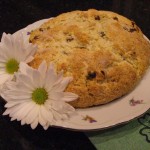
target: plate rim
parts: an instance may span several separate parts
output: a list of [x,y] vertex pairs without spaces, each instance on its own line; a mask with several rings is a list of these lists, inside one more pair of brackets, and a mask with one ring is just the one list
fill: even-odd
[[118,126],[127,124],[132,121],[141,117],[145,114],[148,113],[149,109],[150,111],[150,108],[149,108],[141,114],[139,114],[139,115],[132,118],[128,120],[114,124],[112,124],[112,125],[100,128],[90,129],[78,129],[61,126],[53,125],[50,127],[56,128],[60,128],[72,131],[76,131],[87,132],[92,132],[105,130],[117,127]]

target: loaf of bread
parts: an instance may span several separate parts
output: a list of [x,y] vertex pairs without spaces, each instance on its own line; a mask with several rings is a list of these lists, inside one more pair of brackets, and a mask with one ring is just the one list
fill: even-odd
[[56,66],[58,71],[64,70],[64,76],[73,76],[73,81],[69,85],[66,90],[67,91],[75,93],[79,95],[78,99],[69,103],[73,106],[79,108],[83,108],[107,103],[116,99],[132,91],[141,79],[149,65],[150,55],[150,44],[143,36],[142,32],[134,22],[122,16],[112,12],[106,11],[100,11],[92,9],[86,11],[75,11],[62,14],[54,18],[49,20],[31,33],[29,41],[38,45],[38,51],[35,56],[35,59],[29,64],[36,69],[44,59],[49,64],[52,60]]

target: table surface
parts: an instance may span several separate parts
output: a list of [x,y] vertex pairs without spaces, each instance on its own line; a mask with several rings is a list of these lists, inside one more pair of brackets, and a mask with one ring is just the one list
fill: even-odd
[[[25,27],[30,24],[41,19],[47,18],[54,17],[62,13],[74,10],[86,10],[92,8],[100,10],[107,10],[116,12],[127,17],[132,20],[134,20],[148,38],[150,38],[150,0],[123,0],[125,1],[117,0],[42,0],[0,0],[0,37],[3,32],[9,33],[13,33],[18,30]],[[20,122],[15,121],[10,122],[10,118],[2,116],[4,109],[4,102],[0,100],[0,150],[50,150],[94,150],[95,148],[88,139],[83,132],[78,132],[61,129],[55,128],[49,128],[46,132],[40,127],[32,131],[28,125],[22,126],[21,127]]]

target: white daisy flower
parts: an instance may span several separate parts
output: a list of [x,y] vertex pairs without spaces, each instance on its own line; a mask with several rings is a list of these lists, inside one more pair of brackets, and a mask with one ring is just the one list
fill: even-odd
[[20,63],[20,72],[19,72],[15,74],[16,80],[17,81],[11,81],[6,83],[7,90],[2,91],[2,96],[7,102],[8,103],[4,106],[7,108],[5,112],[4,111],[4,115],[8,115],[11,117],[11,121],[16,119],[21,122],[22,126],[24,124],[30,124],[32,129],[36,128],[38,124],[42,125],[44,129],[48,129],[49,125],[53,125],[58,121],[64,120],[65,119],[69,119],[70,115],[74,114],[75,113],[75,109],[70,105],[66,102],[72,101],[78,98],[79,97],[75,94],[68,92],[64,92],[64,91],[68,84],[72,81],[72,77],[63,77],[63,73],[61,72],[58,74],[55,72],[54,65],[51,63],[48,68],[47,65],[45,61],[43,61],[37,70],[30,67],[26,64],[24,63]]
[[17,72],[19,68],[19,63],[22,62],[26,62],[26,63],[30,62],[33,58],[32,56],[34,55],[36,50],[36,46],[31,44],[24,40],[23,36],[21,32],[17,33],[12,35],[10,34],[3,33],[2,38],[0,44],[0,88],[7,80],[11,80],[13,78],[14,72]]

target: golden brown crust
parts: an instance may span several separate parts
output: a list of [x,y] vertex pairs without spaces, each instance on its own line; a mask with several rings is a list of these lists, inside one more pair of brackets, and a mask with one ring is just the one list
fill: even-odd
[[106,11],[99,11],[92,9],[85,11],[75,11],[63,14],[53,19],[51,19],[40,27],[32,32],[29,41],[38,45],[38,52],[35,56],[35,59],[29,64],[33,67],[37,68],[37,67],[44,58],[48,63],[52,61],[56,64],[58,70],[64,70],[64,74],[67,76],[73,76],[74,79],[67,89],[67,91],[73,92],[79,95],[79,99],[70,103],[75,107],[87,107],[95,105],[104,104],[124,95],[132,90],[141,78],[149,65],[150,51],[150,44],[143,38],[143,34],[134,22],[129,20],[126,18],[115,13]]

